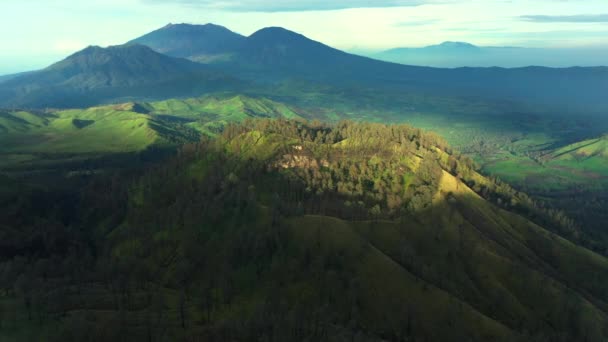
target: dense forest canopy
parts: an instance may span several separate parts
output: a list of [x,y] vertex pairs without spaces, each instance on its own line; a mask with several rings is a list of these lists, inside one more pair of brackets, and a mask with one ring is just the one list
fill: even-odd
[[344,121],[331,125],[300,120],[262,119],[227,125],[219,136],[184,145],[173,158],[161,163],[87,177],[81,192],[73,184],[60,190],[16,183],[11,179],[0,179],[14,186],[2,193],[2,248],[0,254],[0,336],[15,339],[39,339],[63,341],[100,340],[243,340],[396,341],[463,340],[594,340],[608,336],[608,294],[604,285],[608,277],[608,260],[539,227],[543,226],[576,242],[584,242],[576,226],[560,212],[544,209],[527,196],[499,181],[479,175],[472,160],[452,150],[442,138],[407,125],[387,125]]

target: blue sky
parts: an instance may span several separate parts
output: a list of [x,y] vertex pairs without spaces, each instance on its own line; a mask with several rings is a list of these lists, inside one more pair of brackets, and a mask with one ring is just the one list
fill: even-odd
[[0,57],[0,74],[22,71],[43,67],[88,45],[117,45],[169,23],[217,23],[245,35],[267,26],[283,26],[335,47],[347,50],[380,50],[395,47],[432,45],[446,40],[471,42],[478,45],[540,47],[608,47],[608,0],[303,0],[223,0],[219,1],[203,0],[2,0],[0,4],[0,35],[2,50]]

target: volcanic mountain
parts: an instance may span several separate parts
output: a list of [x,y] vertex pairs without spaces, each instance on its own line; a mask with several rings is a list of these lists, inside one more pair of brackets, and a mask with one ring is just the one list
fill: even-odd
[[0,101],[15,106],[39,107],[43,106],[68,107],[93,105],[110,100],[132,97],[152,97],[162,91],[166,94],[183,95],[209,82],[213,83],[222,78],[215,72],[209,71],[201,64],[160,54],[143,45],[124,45],[105,48],[94,46],[88,47],[47,68],[10,79],[0,85]]
[[131,41],[127,44],[142,44],[147,46],[160,53],[175,57],[187,58],[198,61],[212,61],[228,57],[233,52],[242,46],[246,39],[244,36],[233,32],[222,26],[212,24],[200,25],[178,24],[170,24]]

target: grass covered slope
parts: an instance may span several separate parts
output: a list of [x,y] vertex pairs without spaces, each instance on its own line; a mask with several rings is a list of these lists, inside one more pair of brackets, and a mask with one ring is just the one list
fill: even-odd
[[[3,251],[0,266],[5,284],[13,284],[12,270],[19,269],[28,282],[14,282],[16,291],[0,299],[3,306],[13,308],[15,319],[0,337],[22,336],[35,323],[48,340],[105,340],[128,336],[129,340],[166,341],[180,340],[451,341],[594,341],[606,339],[608,322],[608,260],[554,234],[537,223],[555,228],[563,223],[532,204],[526,196],[474,172],[471,160],[454,153],[440,138],[407,126],[343,123],[333,126],[281,120],[258,120],[242,125],[228,125],[222,135],[183,147],[176,158],[128,184],[94,184],[85,192],[92,202],[82,205],[83,217],[73,221],[82,237],[75,236],[64,263],[45,272],[44,266],[63,244],[43,239],[49,254],[30,256],[31,262],[19,259],[27,253]],[[31,285],[46,277],[55,290]],[[29,307],[18,304],[29,298],[35,304]],[[27,320],[28,309],[40,323]],[[95,254],[85,252],[92,243]]]
[[154,114],[161,116],[168,116],[181,118],[190,121],[187,125],[207,135],[215,135],[221,132],[228,123],[236,122],[240,122],[246,119],[259,118],[283,118],[292,119],[301,118],[301,113],[295,109],[282,103],[259,97],[252,97],[244,95],[226,94],[215,94],[213,95],[208,95],[197,98],[183,99],[174,99],[151,103],[149,105]]
[[533,156],[513,155],[502,159],[498,157],[493,161],[488,163],[485,168],[486,171],[501,177],[515,184],[523,184],[532,189],[540,189],[547,188],[554,191],[571,189],[578,186],[592,190],[599,187],[608,185],[608,141],[606,137],[602,137],[577,142],[558,148],[540,150],[530,154]]
[[195,133],[176,126],[171,126],[146,114],[119,107],[97,107],[84,110],[74,110],[50,112],[40,114],[27,112],[13,112],[0,119],[4,132],[0,133],[0,152],[4,157],[0,166],[5,167],[28,167],[40,163],[57,162],[74,158],[102,156],[118,153],[129,153],[142,151],[153,145],[161,146],[177,142],[190,141],[199,137]]
[[34,111],[0,111],[0,154],[6,156],[0,167],[23,167],[30,166],[34,163],[45,163],[50,160],[57,160],[84,157],[91,157],[122,153],[134,153],[143,151],[151,147],[177,146],[182,143],[196,141],[203,135],[213,136],[221,132],[228,123],[242,121],[249,118],[300,118],[300,112],[284,104],[260,97],[250,97],[242,95],[220,94],[187,99],[175,99],[157,102],[131,102],[115,105],[93,107],[86,109]]
[[608,178],[608,136],[604,136],[600,138],[587,140],[569,145],[554,151],[549,157],[548,163],[557,167],[561,166],[564,168],[579,169],[584,172],[587,172],[587,177],[598,178]]

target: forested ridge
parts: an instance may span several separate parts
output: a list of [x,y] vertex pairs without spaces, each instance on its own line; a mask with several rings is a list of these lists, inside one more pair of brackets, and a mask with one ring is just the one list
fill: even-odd
[[580,243],[577,227],[560,212],[548,210],[506,184],[479,174],[472,160],[452,150],[440,137],[406,125],[342,122],[335,124],[278,119],[249,121],[227,125],[221,135],[183,146],[174,158],[155,166],[93,177],[83,191],[44,189],[0,179],[17,187],[2,194],[3,247],[0,254],[0,338],[69,341],[139,340],[146,341],[287,341],[424,341],[445,340],[598,341],[608,336],[608,293],[604,285],[608,279],[608,260],[560,237],[552,231]]

